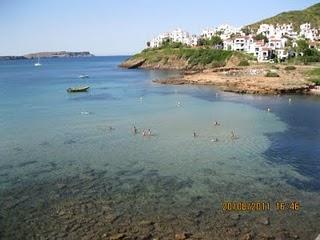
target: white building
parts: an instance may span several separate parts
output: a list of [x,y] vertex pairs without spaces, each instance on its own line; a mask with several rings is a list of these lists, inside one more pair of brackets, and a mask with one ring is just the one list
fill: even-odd
[[150,41],[150,45],[148,47],[154,48],[159,47],[160,47],[164,40],[165,41],[166,39],[170,39],[170,34],[168,33],[163,33],[154,38]]
[[300,32],[299,36],[302,37],[303,37],[312,41],[320,39],[319,38],[319,33],[318,29],[312,28],[311,29],[311,24],[309,23],[305,23],[301,25],[300,26]]
[[281,38],[285,36],[289,37],[293,39],[296,39],[298,34],[294,31],[293,26],[292,24],[278,24],[275,26],[271,24],[261,24],[258,30],[257,29],[257,34],[259,34],[261,33],[268,38],[272,36],[274,36],[278,38]]
[[169,40],[173,41],[174,42],[179,42],[185,44],[189,46],[196,46],[198,41],[198,37],[195,35],[191,35],[187,32],[179,28],[176,29],[170,32],[163,33],[152,39],[149,43],[148,47],[152,48],[159,47],[161,46],[164,41]]
[[263,40],[255,40],[254,35],[244,35],[246,34],[240,30],[242,29],[225,24],[214,28],[203,29],[200,36],[195,35],[191,35],[187,32],[180,29],[176,29],[171,32],[163,33],[150,41],[148,47],[154,48],[155,47],[160,47],[163,42],[168,39],[174,42],[180,42],[189,46],[196,46],[200,37],[209,39],[213,36],[219,35],[223,41],[223,49],[225,50],[240,51],[252,54],[256,57],[258,61],[266,61],[275,55],[280,59],[284,59],[288,57],[288,53],[286,46],[287,40],[291,38],[293,47],[295,47],[297,39],[304,38],[308,40],[312,43],[309,47],[312,48],[319,49],[319,45],[316,41],[320,40],[320,29],[311,28],[310,23],[305,23],[300,26],[300,32],[295,32],[292,24],[277,24],[276,26],[269,24],[261,24],[255,35],[262,34],[268,39],[267,43]]
[[220,36],[222,40],[225,40],[231,37],[231,35],[237,35],[244,36],[244,34],[241,30],[241,28],[235,27],[232,26],[227,24],[224,24],[214,28],[209,28],[202,30],[201,36],[209,39],[213,36],[218,35]]
[[250,52],[253,45],[254,40],[252,36],[250,35],[248,36],[243,36],[231,38],[224,40],[223,45],[224,43],[224,49],[226,50],[239,51],[246,52]]

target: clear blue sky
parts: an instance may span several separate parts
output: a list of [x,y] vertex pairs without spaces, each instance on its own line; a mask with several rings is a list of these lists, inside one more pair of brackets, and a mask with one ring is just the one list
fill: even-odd
[[61,50],[74,51],[87,50],[97,55],[131,54],[141,50],[145,45],[146,41],[161,32],[180,27],[192,33],[200,33],[202,28],[226,23],[238,26],[248,24],[284,11],[302,9],[318,2],[314,0],[246,0],[242,1],[234,0],[217,1],[203,0],[163,0],[159,1],[147,0],[137,0],[133,1],[125,0],[16,0],[0,0],[0,55],[19,55],[32,52]]

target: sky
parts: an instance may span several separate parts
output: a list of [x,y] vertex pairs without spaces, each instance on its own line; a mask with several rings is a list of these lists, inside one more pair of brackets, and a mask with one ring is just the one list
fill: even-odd
[[216,26],[222,24],[230,24],[236,26],[241,26],[258,21],[264,18],[272,16],[284,11],[295,10],[300,10],[319,2],[315,0],[226,0],[222,1],[204,0],[164,0],[159,1],[141,0],[56,0],[0,0],[0,55],[21,55],[41,51],[89,51],[96,55],[129,55],[140,51],[145,47],[145,43],[162,32],[169,31],[179,27],[193,34],[200,34],[203,28]]

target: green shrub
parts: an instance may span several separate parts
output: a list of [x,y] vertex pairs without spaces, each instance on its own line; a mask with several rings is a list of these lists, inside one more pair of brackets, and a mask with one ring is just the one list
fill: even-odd
[[309,71],[308,75],[310,76],[310,80],[316,84],[316,85],[320,85],[320,68],[314,68],[316,69],[311,69],[313,70]]
[[283,69],[289,71],[291,70],[295,70],[297,68],[295,66],[289,65],[291,66],[287,66]]
[[320,86],[320,78],[318,79],[313,79],[310,81],[314,82],[317,86]]
[[241,60],[238,65],[239,66],[249,66],[250,65],[248,61],[246,60]]
[[217,62],[221,63],[221,62],[225,63],[226,60],[232,55],[232,51],[226,51],[222,50],[210,49],[199,48],[195,49],[188,48],[184,48],[183,50],[182,48],[179,54],[185,59],[192,65],[204,65],[211,64]]
[[279,74],[277,72],[269,71],[265,74],[265,77],[279,77]]

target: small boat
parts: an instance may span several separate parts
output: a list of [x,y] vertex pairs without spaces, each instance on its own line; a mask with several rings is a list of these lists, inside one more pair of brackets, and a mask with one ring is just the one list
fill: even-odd
[[85,79],[83,78],[89,78],[89,75],[79,75],[79,78]]
[[41,62],[40,64],[40,58],[38,56],[38,62],[33,65],[37,67],[42,66]]
[[83,87],[75,87],[69,88],[68,87],[67,92],[71,92],[69,93],[74,92],[87,92],[89,88],[89,86],[85,86]]

